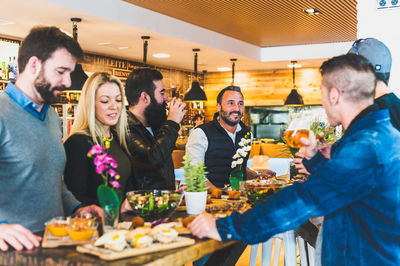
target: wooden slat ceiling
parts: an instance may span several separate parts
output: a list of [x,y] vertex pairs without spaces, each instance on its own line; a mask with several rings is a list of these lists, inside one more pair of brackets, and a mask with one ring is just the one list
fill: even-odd
[[[357,17],[356,0],[228,0],[123,0],[130,3],[192,24],[232,37],[262,47],[294,45],[348,41],[356,40],[357,24]],[[308,8],[314,8],[322,14],[310,16],[301,11]]]

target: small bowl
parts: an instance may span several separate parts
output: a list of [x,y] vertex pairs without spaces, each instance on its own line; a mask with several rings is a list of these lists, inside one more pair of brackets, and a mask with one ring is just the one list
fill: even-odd
[[54,236],[62,237],[63,236],[67,236],[68,234],[66,227],[68,226],[69,220],[70,219],[61,216],[59,217],[57,217],[53,218],[45,223],[45,225],[48,231]]
[[66,230],[71,239],[75,241],[80,241],[87,240],[91,239],[94,233],[97,229],[97,223],[94,219],[80,218],[73,218],[69,220],[69,224],[66,228]]
[[182,200],[183,193],[170,190],[141,190],[139,191],[131,191],[126,194],[129,203],[131,207],[133,212],[138,216],[142,217],[146,222],[152,222],[156,220],[168,218],[176,209],[180,204]]

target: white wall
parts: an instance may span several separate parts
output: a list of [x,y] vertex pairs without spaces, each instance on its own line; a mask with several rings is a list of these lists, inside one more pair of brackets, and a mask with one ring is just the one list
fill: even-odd
[[400,7],[383,9],[377,10],[377,0],[359,0],[357,5],[358,15],[358,28],[357,37],[362,38],[373,37],[378,39],[386,44],[390,50],[392,55],[392,64],[391,75],[389,85],[393,91],[400,97],[400,32],[399,28],[400,20]]

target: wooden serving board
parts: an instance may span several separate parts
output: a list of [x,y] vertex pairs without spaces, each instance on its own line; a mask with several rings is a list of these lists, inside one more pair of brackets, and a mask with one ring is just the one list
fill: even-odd
[[149,247],[145,248],[131,248],[125,249],[120,252],[116,252],[105,248],[97,247],[91,244],[87,244],[82,246],[77,246],[76,250],[81,253],[86,253],[97,256],[101,259],[109,261],[146,254],[151,253],[182,247],[191,245],[195,244],[195,240],[191,238],[183,237],[178,237],[178,240],[179,241],[167,244],[155,243]]
[[41,243],[42,248],[55,248],[61,246],[71,246],[76,245],[91,244],[95,242],[95,241],[98,237],[98,233],[99,232],[95,231],[91,239],[87,240],[78,241],[72,240],[69,236],[65,236],[61,237],[53,236],[46,228],[44,234],[42,241],[42,245]]

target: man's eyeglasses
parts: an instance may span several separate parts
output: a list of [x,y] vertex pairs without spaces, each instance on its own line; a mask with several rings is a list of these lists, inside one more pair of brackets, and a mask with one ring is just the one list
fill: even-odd
[[359,39],[357,40],[353,43],[352,48],[353,46],[355,50],[355,54],[358,55],[359,55],[358,48],[359,44],[364,41],[366,40],[364,39]]

